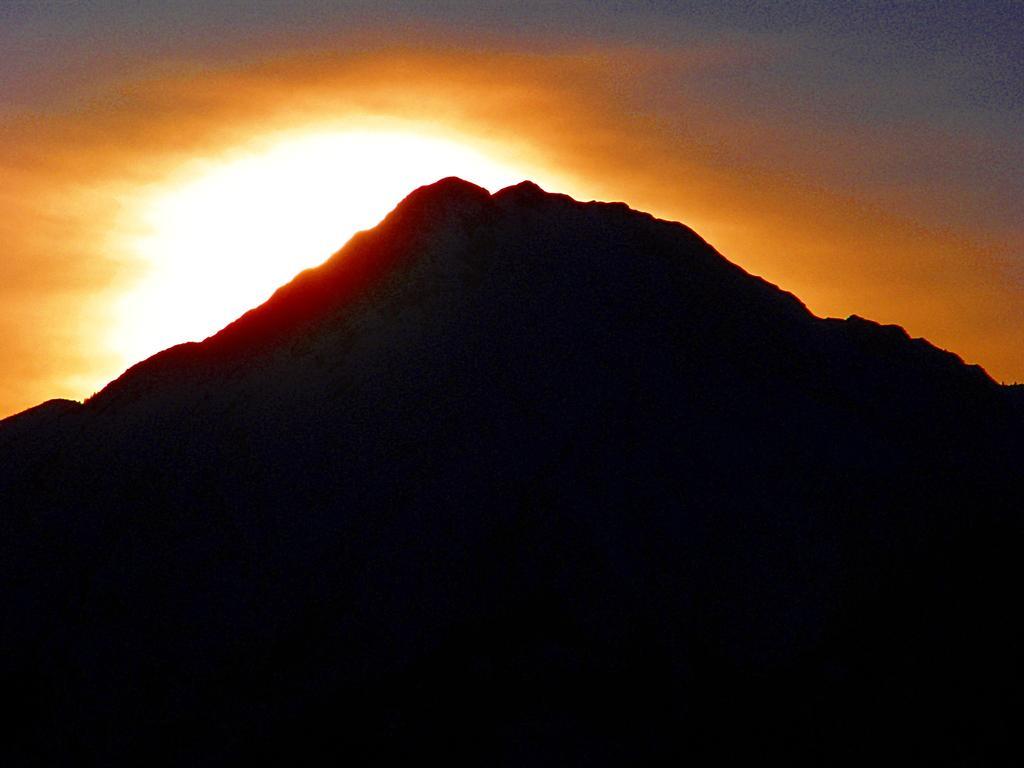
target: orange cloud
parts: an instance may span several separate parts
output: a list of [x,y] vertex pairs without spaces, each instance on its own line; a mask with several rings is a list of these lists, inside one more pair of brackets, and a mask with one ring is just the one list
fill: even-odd
[[[853,173],[856,183],[841,183],[842,170],[854,168],[871,142],[892,154],[894,146],[838,127],[818,138],[781,118],[744,119],[735,104],[688,100],[685,79],[783,53],[767,47],[729,45],[678,53],[628,49],[567,54],[461,53],[403,48],[351,54],[309,53],[220,69],[180,70],[123,82],[56,111],[5,117],[0,123],[0,171],[7,183],[0,193],[0,235],[6,251],[0,269],[0,415],[16,411],[50,396],[87,396],[131,361],[118,360],[101,343],[112,322],[109,303],[139,279],[142,266],[109,248],[111,232],[124,225],[124,205],[134,196],[183,174],[197,158],[226,157],[268,135],[322,128],[393,126],[470,140],[509,164],[548,169],[577,196],[617,200],[691,225],[733,261],[799,295],[816,314],[860,314],[901,325],[984,366],[1001,380],[1024,379],[1024,318],[1021,283],[1006,268],[1019,233],[971,228],[971,221],[934,220],[920,201],[937,190],[879,189]],[[918,154],[947,152],[942,136],[929,136]],[[678,87],[679,95],[645,101],[646,90]],[[827,163],[818,158],[822,144],[830,149]]]

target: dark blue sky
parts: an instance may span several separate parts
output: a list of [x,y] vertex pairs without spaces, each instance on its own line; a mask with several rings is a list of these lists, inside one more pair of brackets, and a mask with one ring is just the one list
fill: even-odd
[[0,5],[0,60],[5,98],[31,99],[25,78],[41,91],[48,90],[47,76],[55,79],[89,63],[134,62],[155,56],[218,57],[236,55],[263,41],[269,49],[297,45],[339,45],[368,31],[382,39],[397,35],[458,45],[496,43],[527,48],[632,43],[673,47],[725,36],[760,36],[799,44],[803,54],[786,74],[807,86],[876,80],[884,92],[887,79],[920,78],[920,95],[905,107],[939,112],[945,98],[950,109],[1019,113],[1024,101],[1024,3],[993,0],[986,2],[805,2],[771,3],[730,1],[707,3],[636,2],[398,2],[387,0],[369,3],[306,1],[272,2],[141,0],[134,2],[8,0]]

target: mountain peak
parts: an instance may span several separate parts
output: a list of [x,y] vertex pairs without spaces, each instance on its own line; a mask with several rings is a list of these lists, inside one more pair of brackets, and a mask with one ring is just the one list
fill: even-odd
[[502,189],[495,193],[493,197],[496,199],[508,198],[519,199],[540,198],[549,194],[536,183],[529,180],[524,180],[514,185],[511,185]]
[[450,176],[417,188],[407,195],[396,207],[396,212],[405,209],[427,206],[444,205],[469,201],[481,201],[490,197],[490,193],[484,188],[458,177]]
[[516,184],[505,187],[492,194],[486,189],[459,177],[451,176],[417,188],[404,198],[396,208],[396,213],[427,208],[434,212],[437,206],[448,206],[464,204],[475,205],[490,199],[496,201],[511,200],[517,202],[524,202],[550,197],[565,197],[549,193],[532,180],[524,180]]

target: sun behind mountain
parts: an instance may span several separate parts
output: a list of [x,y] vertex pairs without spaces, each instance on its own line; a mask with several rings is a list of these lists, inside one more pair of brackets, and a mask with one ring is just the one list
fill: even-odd
[[143,279],[118,300],[118,320],[110,342],[127,364],[180,341],[203,339],[264,298],[302,269],[318,264],[357,231],[373,226],[411,189],[455,172],[493,190],[519,181],[529,169],[514,167],[470,140],[399,131],[349,131],[273,136],[256,147],[193,163],[150,193],[128,202],[122,216],[121,235],[110,247],[146,265]]

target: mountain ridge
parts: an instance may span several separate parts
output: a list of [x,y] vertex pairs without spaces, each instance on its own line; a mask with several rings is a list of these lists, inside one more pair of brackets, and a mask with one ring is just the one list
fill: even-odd
[[[258,323],[258,318],[269,315],[292,295],[300,293],[313,282],[327,283],[331,290],[315,292],[314,308],[322,308],[333,303],[342,304],[351,298],[346,292],[357,292],[360,288],[360,279],[372,281],[393,266],[387,260],[369,259],[348,284],[328,280],[327,274],[341,272],[351,276],[354,254],[366,254],[366,249],[358,246],[377,229],[413,229],[434,218],[444,219],[443,209],[460,204],[472,206],[489,202],[516,206],[544,200],[573,205],[602,206],[650,221],[678,228],[703,245],[708,244],[691,229],[678,222],[659,219],[631,208],[626,203],[593,201],[581,203],[566,195],[548,193],[534,182],[527,180],[504,188],[492,194],[485,189],[457,177],[447,177],[414,190],[376,227],[356,234],[348,244],[320,265],[304,270],[274,292],[268,300],[250,310],[204,340],[174,345],[132,365],[100,391],[83,401],[103,403],[108,398],[107,390],[117,387],[123,380],[154,366],[185,358],[204,349],[216,348],[221,351],[232,346],[231,339],[248,338],[250,343],[260,344],[259,333],[246,332],[245,327]],[[907,340],[926,343],[932,348],[963,362],[957,354],[937,347],[925,339],[913,338],[899,325],[881,324],[854,314],[844,320],[837,318],[819,318],[831,322],[843,322],[862,325],[882,333],[898,333]],[[756,276],[752,276],[791,298],[806,311],[806,307],[796,296]],[[21,413],[27,413],[47,404],[43,403]],[[20,413],[0,419],[1,424]],[[303,313],[294,311],[297,321]],[[971,365],[975,369],[984,370],[981,366]]]

